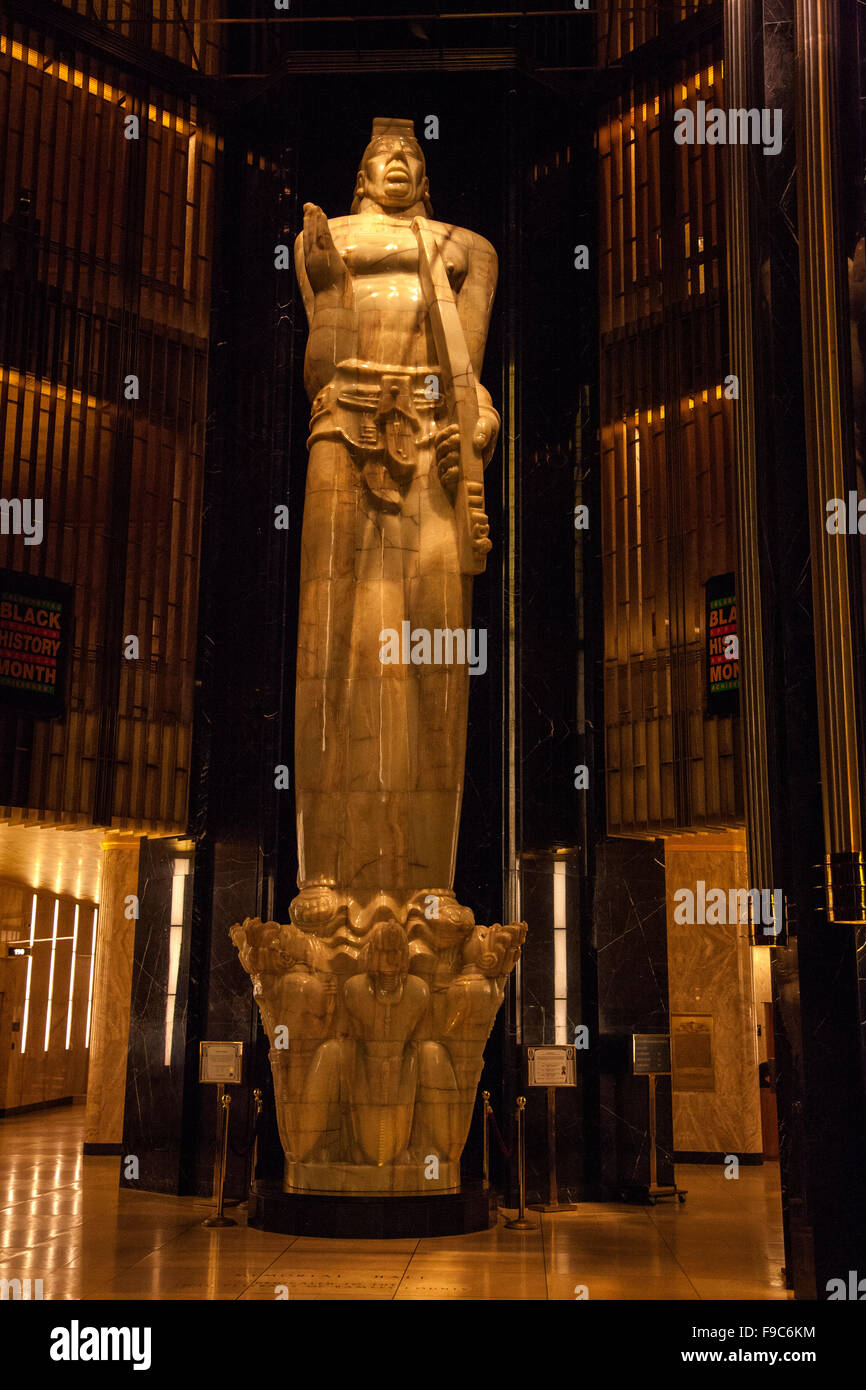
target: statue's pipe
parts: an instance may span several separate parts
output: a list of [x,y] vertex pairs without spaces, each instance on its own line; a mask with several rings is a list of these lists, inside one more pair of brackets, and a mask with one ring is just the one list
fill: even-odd
[[484,513],[483,462],[472,446],[479,416],[476,381],[455,300],[437,242],[427,219],[417,216],[411,224],[419,249],[419,279],[427,303],[438,363],[443,379],[444,393],[452,404],[459,431],[461,465],[455,504],[458,527],[458,545],[461,573],[473,575],[481,573],[486,569],[486,556],[492,545],[485,536],[476,537],[473,513]]

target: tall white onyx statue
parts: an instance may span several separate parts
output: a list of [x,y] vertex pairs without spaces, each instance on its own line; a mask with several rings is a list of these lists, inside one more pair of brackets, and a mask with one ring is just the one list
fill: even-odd
[[301,566],[295,726],[295,775],[299,877],[288,925],[249,919],[231,929],[268,1033],[287,1191],[397,1194],[456,1191],[485,1044],[526,932],[525,924],[480,926],[455,896],[453,886],[465,760],[470,662],[487,650],[471,630],[472,583],[490,551],[482,474],[495,448],[500,419],[479,379],[498,274],[493,246],[471,231],[432,220],[424,157],[409,120],[377,118],[358,173],[351,215],[329,219],[318,206],[306,203],[294,259],[309,326],[304,375],[311,413]]

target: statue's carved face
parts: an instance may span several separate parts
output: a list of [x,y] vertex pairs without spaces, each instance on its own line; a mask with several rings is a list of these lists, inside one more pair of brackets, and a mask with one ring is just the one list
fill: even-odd
[[262,973],[274,973],[283,968],[283,954],[280,941],[281,928],[277,922],[263,922],[258,918],[246,918],[242,924],[237,924],[230,929],[231,937],[238,951],[242,967],[251,975]]
[[372,929],[370,938],[362,953],[361,962],[362,968],[372,975],[395,977],[406,977],[409,965],[409,948],[403,928],[395,919],[380,922]]
[[399,947],[380,951],[375,962],[377,974],[387,976],[399,976],[405,974],[404,953]]
[[464,959],[467,964],[477,966],[483,974],[491,978],[510,973],[519,957],[521,946],[526,934],[525,923],[503,924],[494,923],[489,926],[476,925],[464,948]]
[[494,976],[501,971],[504,952],[504,941],[496,935],[495,926],[487,926],[477,923],[464,948],[464,958],[467,963],[476,966],[487,976]]
[[379,136],[371,145],[366,153],[358,178],[357,193],[383,208],[398,211],[408,209],[424,199],[428,190],[424,158],[417,143],[410,137],[395,134]]

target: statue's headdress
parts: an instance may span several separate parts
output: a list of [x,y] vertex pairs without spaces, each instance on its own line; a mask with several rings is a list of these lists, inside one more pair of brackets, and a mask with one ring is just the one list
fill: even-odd
[[[423,150],[415,135],[413,120],[409,119],[386,117],[377,117],[373,119],[371,138],[360,162],[356,179],[356,189],[350,212],[355,215],[359,210],[363,195],[357,191],[358,178],[362,175],[367,158],[377,140],[382,136],[388,134],[400,135],[411,140],[415,146],[426,172],[426,161]],[[432,217],[434,211],[428,194],[424,194],[423,201],[426,216]]]

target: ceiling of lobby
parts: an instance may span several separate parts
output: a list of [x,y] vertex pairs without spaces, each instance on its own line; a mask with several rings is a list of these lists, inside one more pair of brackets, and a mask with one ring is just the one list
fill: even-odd
[[0,880],[7,880],[78,899],[98,902],[102,856],[101,846],[106,834],[105,829],[53,829],[17,824],[0,824]]

